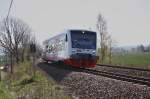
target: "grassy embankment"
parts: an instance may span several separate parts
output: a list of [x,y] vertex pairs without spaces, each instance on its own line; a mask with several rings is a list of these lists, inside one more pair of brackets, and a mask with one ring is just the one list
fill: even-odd
[[[40,72],[37,69],[35,75],[36,76],[32,76],[33,74],[30,63],[28,62],[24,62],[26,63],[21,63],[20,66],[15,67],[15,71],[13,75],[7,75],[0,84],[0,99],[18,99],[22,98],[31,99],[70,99],[70,97],[64,95],[63,92],[62,86],[57,85],[53,79],[49,80]],[[4,98],[5,97],[7,98]]]
[[[112,64],[115,65],[120,65],[125,66],[136,67],[150,69],[150,51],[149,53],[147,52],[142,52],[140,53],[125,53],[113,54],[112,57]],[[106,61],[105,64],[108,64],[108,61]]]
[[0,99],[16,99],[12,96],[11,95],[7,89],[6,90],[5,86],[3,82],[0,82]]

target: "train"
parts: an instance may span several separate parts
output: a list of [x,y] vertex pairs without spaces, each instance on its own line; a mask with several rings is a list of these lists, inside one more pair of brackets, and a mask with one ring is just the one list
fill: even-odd
[[43,42],[44,47],[43,56],[42,54],[42,59],[47,62],[49,61],[56,62],[62,62],[67,65],[75,67],[78,67],[91,68],[95,67],[98,59],[97,52],[97,33],[93,31],[89,30],[77,29],[69,29],[53,37],[48,39]]

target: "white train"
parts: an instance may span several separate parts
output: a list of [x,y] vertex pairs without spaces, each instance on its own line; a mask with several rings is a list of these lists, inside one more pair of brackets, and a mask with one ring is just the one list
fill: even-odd
[[96,51],[97,47],[97,36],[96,32],[84,30],[68,30],[64,32],[49,39],[45,41],[44,42],[44,51],[42,56],[44,60],[48,62],[49,61],[61,61],[65,63],[66,64],[76,67],[94,67],[96,65],[97,59]]

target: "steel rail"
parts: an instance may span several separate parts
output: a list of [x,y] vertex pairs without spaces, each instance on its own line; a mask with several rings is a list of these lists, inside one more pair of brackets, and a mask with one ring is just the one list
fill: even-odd
[[[113,73],[103,71],[97,70],[86,68],[76,68],[69,66],[64,66],[60,69],[64,69],[80,72],[84,72],[85,73],[97,75],[106,77],[110,78],[124,81],[131,82],[135,84],[146,85],[149,87],[150,87],[150,79],[148,78],[138,77],[126,75],[123,74]],[[56,65],[55,67],[59,68],[61,67]]]
[[109,67],[122,69],[128,69],[141,71],[145,71],[150,72],[150,69],[145,69],[132,67],[127,67],[119,66],[111,65],[101,64],[97,64],[96,66]]
[[127,81],[128,82],[132,82],[136,84],[137,82],[137,84],[146,85],[150,87],[150,79],[148,78],[137,77],[126,75],[120,74],[112,73],[101,71],[94,70],[92,69],[79,68],[76,70],[80,70],[79,71],[88,73],[96,75],[100,75],[106,77],[115,79],[120,80]]

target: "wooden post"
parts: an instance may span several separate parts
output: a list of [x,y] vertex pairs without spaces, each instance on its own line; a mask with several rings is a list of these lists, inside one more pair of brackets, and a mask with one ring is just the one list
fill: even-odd
[[2,77],[1,76],[1,66],[0,69],[0,82]]
[[33,53],[33,77],[35,77],[36,70],[34,69],[36,69],[35,66],[35,53]]
[[0,82],[2,79],[2,74],[1,74],[3,69],[5,68],[1,66],[0,67]]
[[[0,80],[1,82],[1,71],[2,67],[0,66]],[[1,64],[0,65],[2,64],[2,58],[0,58],[0,60]]]
[[32,59],[33,71],[33,77],[35,77],[36,69],[35,71],[36,67],[35,69],[35,63],[36,51],[36,45],[34,44],[30,44],[30,51],[32,54]]
[[11,74],[13,74],[13,56],[11,52],[10,58],[10,62]]

